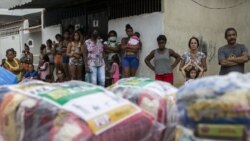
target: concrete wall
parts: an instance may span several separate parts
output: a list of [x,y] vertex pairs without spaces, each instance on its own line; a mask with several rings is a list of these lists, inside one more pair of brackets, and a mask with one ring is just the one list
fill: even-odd
[[[238,42],[243,43],[250,49],[250,14],[249,16],[250,1],[246,0],[243,4],[237,5],[243,1],[237,0],[195,0],[198,2],[209,7],[216,8],[224,8],[233,6],[238,5],[238,6],[232,8],[224,9],[210,9],[202,7],[195,3],[190,0],[164,0],[165,24],[165,32],[168,37],[168,46],[174,49],[181,54],[188,49],[188,41],[190,37],[194,36],[198,37],[202,37],[204,42],[208,43],[208,71],[205,75],[214,75],[219,73],[219,67],[217,57],[217,52],[218,48],[227,43],[224,37],[224,32],[227,27],[235,27],[238,32]],[[176,72],[176,85],[180,85],[184,81],[179,72]],[[247,71],[250,72],[250,63],[247,63]]]
[[43,29],[42,30],[42,43],[45,44],[47,43],[45,42],[49,39],[51,39],[53,41],[57,40],[55,39],[55,35],[59,33],[60,35],[61,31],[61,25],[52,25],[54,26],[46,27]]
[[6,50],[12,48],[14,48],[17,53],[17,58],[20,58],[21,54],[20,42],[20,38],[19,34],[15,34],[17,35],[12,35],[8,36],[0,37],[0,64],[2,63],[2,59],[6,58]]
[[125,25],[129,23],[134,29],[135,32],[139,32],[141,35],[141,39],[143,46],[142,45],[142,50],[140,54],[140,66],[138,70],[137,75],[141,77],[154,77],[154,73],[148,68],[144,62],[145,57],[154,49],[157,48],[157,43],[156,39],[159,34],[163,34],[164,28],[164,15],[163,13],[155,12],[157,13],[145,14],[137,16],[133,16],[129,17],[110,20],[108,25],[110,26],[108,28],[110,32],[110,30],[114,30],[117,32],[119,40],[120,41],[122,37],[126,37],[125,26]]

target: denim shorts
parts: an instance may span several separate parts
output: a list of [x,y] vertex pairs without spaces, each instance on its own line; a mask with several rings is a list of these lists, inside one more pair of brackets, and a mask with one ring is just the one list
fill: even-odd
[[69,57],[65,54],[63,54],[62,57],[62,61],[64,64],[68,64],[69,62]]
[[139,65],[139,60],[136,55],[127,55],[123,57],[122,60],[122,67],[125,68],[129,68],[138,69]]

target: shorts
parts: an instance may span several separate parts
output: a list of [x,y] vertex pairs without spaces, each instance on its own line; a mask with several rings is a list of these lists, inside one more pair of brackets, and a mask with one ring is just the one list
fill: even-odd
[[155,75],[155,79],[161,81],[167,82],[173,84],[174,78],[173,73],[168,73],[166,74],[160,74],[162,75],[157,74]]
[[82,66],[83,65],[83,61],[82,57],[78,59],[74,58],[76,57],[71,57],[69,60],[69,65],[72,66]]
[[62,57],[62,61],[64,64],[68,64],[69,62],[69,57],[65,54],[63,54]]
[[138,69],[139,65],[139,60],[136,55],[127,55],[123,57],[122,62],[122,67],[125,68],[129,68]]
[[62,56],[60,55],[55,55],[55,62],[53,63],[57,64],[61,64],[62,62]]

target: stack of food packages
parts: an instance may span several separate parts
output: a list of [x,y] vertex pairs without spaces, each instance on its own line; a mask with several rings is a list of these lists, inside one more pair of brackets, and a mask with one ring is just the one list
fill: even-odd
[[160,135],[165,128],[155,120],[153,116],[143,111],[137,106],[127,100],[121,98],[108,91],[103,88],[90,84],[82,82],[74,81],[58,84],[50,84],[37,81],[33,81],[13,86],[0,87],[0,134],[5,141],[160,141]]
[[180,120],[180,126],[178,126],[175,141],[201,141],[209,139],[210,140],[216,140],[220,139],[224,140],[243,141],[250,141],[249,135],[250,115],[250,74],[231,73],[231,74],[224,76],[214,76],[200,79],[193,82],[188,85],[183,86],[177,93],[177,101]]
[[110,90],[114,93],[120,97],[127,99],[136,104],[144,110],[155,117],[159,123],[161,123],[165,125],[165,129],[162,135],[162,140],[166,141],[170,141],[174,138],[175,132],[175,128],[177,124],[177,116],[176,95],[177,89],[171,85],[171,84],[159,81],[156,81],[152,79],[148,78],[140,78],[132,77],[134,78],[129,78],[123,79],[112,85],[109,89]]

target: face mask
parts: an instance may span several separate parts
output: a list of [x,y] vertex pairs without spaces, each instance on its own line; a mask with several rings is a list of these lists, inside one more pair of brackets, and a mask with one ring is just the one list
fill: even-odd
[[115,42],[117,38],[118,37],[109,37],[109,41],[111,42]]

